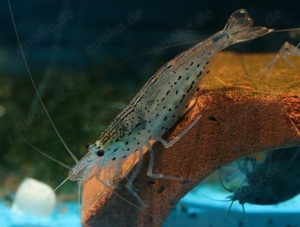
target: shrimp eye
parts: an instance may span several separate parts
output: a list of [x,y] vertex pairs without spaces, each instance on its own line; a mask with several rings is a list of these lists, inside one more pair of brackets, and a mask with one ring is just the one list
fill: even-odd
[[98,155],[96,156],[102,157],[104,155],[104,151],[102,150],[97,150],[96,154]]

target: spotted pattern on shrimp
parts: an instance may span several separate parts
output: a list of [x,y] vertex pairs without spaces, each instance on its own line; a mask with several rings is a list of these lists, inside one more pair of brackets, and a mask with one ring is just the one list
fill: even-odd
[[[257,38],[269,33],[273,30],[262,27],[256,27],[252,28],[253,22],[245,10],[238,10],[230,16],[227,23],[223,29],[204,41],[199,43],[176,57],[161,67],[155,75],[151,77],[129,104],[115,119],[108,127],[95,143],[88,148],[88,152],[83,159],[84,165],[77,163],[69,173],[69,179],[73,180],[77,180],[79,185],[83,184],[92,177],[97,176],[102,169],[109,164],[114,163],[119,163],[124,159],[133,153],[137,153],[142,161],[143,152],[142,149],[145,145],[150,153],[150,162],[147,173],[151,177],[174,179],[174,177],[166,176],[159,174],[152,174],[155,156],[149,141],[159,141],[166,147],[170,146],[180,139],[196,122],[200,118],[197,118],[182,132],[169,143],[161,138],[177,121],[189,111],[189,105],[192,99],[197,96],[202,78],[209,73],[208,66],[214,56],[223,49],[233,44]],[[131,193],[143,204],[136,193],[132,188],[132,183],[139,171],[141,164],[139,163],[128,181],[126,185],[127,189]],[[90,171],[97,166],[97,171]],[[120,165],[115,165],[115,171],[119,171],[116,167]],[[78,172],[77,168],[81,168]]]

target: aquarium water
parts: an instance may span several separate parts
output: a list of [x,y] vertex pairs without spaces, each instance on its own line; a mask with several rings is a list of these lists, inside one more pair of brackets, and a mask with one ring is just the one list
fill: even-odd
[[[169,216],[166,221],[170,226],[175,227],[242,227],[261,227],[300,226],[300,211],[299,207],[300,201],[300,195],[288,201],[276,205],[268,206],[262,206],[247,204],[244,205],[245,213],[244,213],[241,205],[236,201],[228,212],[231,201],[220,201],[226,199],[229,193],[211,185],[204,185],[192,191],[179,202],[176,207]],[[78,204],[77,202],[62,203],[57,206],[54,213],[50,216],[45,218],[40,218],[26,214],[17,214],[11,211],[10,206],[3,202],[0,202],[0,227],[7,227],[66,227],[70,226],[74,227],[81,226]]]

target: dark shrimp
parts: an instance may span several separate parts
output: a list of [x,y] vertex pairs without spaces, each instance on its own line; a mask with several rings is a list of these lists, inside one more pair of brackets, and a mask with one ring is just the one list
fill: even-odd
[[299,194],[300,190],[300,151],[300,147],[291,147],[270,151],[268,154],[264,162],[260,164],[257,164],[253,170],[248,172],[246,176],[246,181],[247,185],[242,186],[239,188],[232,191],[232,195],[228,196],[233,202],[238,200],[241,205],[246,203],[260,205],[274,205],[288,200]]

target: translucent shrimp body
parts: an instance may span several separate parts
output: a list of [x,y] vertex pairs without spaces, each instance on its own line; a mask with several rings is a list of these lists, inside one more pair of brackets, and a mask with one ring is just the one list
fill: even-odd
[[[147,174],[151,177],[162,177],[172,179],[174,178],[152,173],[154,154],[149,141],[159,141],[163,143],[166,148],[175,143],[195,122],[179,136],[169,143],[162,139],[162,135],[169,129],[188,111],[190,102],[199,89],[199,85],[202,78],[209,73],[208,66],[212,58],[219,52],[225,48],[233,44],[257,38],[273,31],[264,27],[252,27],[253,22],[246,11],[242,9],[234,12],[230,17],[224,29],[218,32],[206,40],[197,44],[188,50],[180,54],[160,68],[156,74],[150,78],[140,91],[123,111],[114,120],[94,144],[88,147],[88,153],[69,171],[69,179],[77,181],[79,185],[83,185],[86,181],[92,177],[98,177],[101,171],[108,165],[118,171],[118,163],[124,160],[130,155],[137,152],[141,161],[143,154],[142,147],[146,146],[150,152],[150,163]],[[139,165],[128,181],[127,188],[137,199],[139,199],[136,193],[132,190],[131,185],[138,172],[140,165]],[[108,184],[114,179],[107,179]]]

